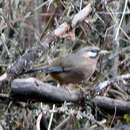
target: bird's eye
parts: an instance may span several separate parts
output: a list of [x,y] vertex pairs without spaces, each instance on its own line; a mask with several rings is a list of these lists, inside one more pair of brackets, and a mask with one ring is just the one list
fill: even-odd
[[92,58],[96,58],[98,55],[98,51],[93,51],[95,50],[91,51],[88,51],[88,57]]
[[90,51],[93,52],[98,53],[100,51],[98,49],[94,49]]

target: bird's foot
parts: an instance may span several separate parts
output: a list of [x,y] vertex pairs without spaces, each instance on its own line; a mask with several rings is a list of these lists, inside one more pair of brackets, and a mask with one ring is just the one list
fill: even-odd
[[80,89],[81,92],[85,93],[85,89],[81,87],[80,86],[79,84],[75,84],[75,87]]
[[66,89],[71,96],[71,90],[68,88],[66,88]]

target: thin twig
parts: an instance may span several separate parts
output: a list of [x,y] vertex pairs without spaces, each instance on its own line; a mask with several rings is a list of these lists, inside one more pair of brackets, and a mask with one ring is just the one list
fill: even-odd
[[[98,11],[96,12],[99,14],[103,14],[108,15],[112,14],[110,12],[100,11],[102,12]],[[122,12],[112,12],[113,15],[120,15],[124,13]],[[129,15],[130,13],[130,11],[127,11],[123,14],[127,15]]]
[[128,52],[126,51],[130,52],[130,46],[126,47],[121,49],[123,50],[116,52],[118,53],[112,54],[107,58],[110,60],[117,56],[119,56],[121,53]]
[[125,0],[125,3],[123,13],[118,27],[117,30],[115,38],[116,41],[117,39],[117,38],[119,34],[119,30],[120,30],[123,19],[124,18],[127,6],[128,0]]
[[123,75],[119,76],[118,76],[112,79],[108,80],[105,81],[100,83],[97,87],[92,89],[93,90],[99,91],[105,88],[109,85],[115,82],[126,80],[130,79],[130,73],[126,74]]
[[8,56],[11,57],[11,53],[9,51],[4,39],[2,38],[3,36],[4,38],[4,34],[2,34],[1,33],[2,37],[0,38],[4,47],[7,52]]
[[[51,128],[52,121],[54,114],[55,113],[51,113],[50,122],[49,120],[48,130],[52,129]],[[53,112],[55,108],[55,103],[53,106],[53,110],[52,108]]]
[[54,129],[54,130],[58,130],[62,128],[63,124],[64,125],[69,121],[70,117],[69,115],[65,120],[64,120],[55,128]]
[[[115,27],[113,31],[113,34],[115,38],[113,39],[114,41],[113,40],[114,44],[115,54],[119,52],[120,45],[119,40],[119,29],[118,22],[119,24],[119,19],[116,15],[114,18],[113,16],[113,19],[115,23]],[[118,66],[119,60],[119,56],[118,56],[114,58],[113,71],[113,77],[116,77],[118,72]]]

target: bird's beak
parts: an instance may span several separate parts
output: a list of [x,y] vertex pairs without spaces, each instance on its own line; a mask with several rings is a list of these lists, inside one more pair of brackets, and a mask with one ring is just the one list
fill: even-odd
[[100,50],[99,53],[99,55],[103,55],[111,53],[110,52],[106,50]]

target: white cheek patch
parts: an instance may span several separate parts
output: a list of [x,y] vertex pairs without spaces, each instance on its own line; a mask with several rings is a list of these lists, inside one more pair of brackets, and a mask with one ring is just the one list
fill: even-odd
[[88,53],[88,57],[93,58],[95,58],[97,56],[97,52],[93,52],[89,51]]

